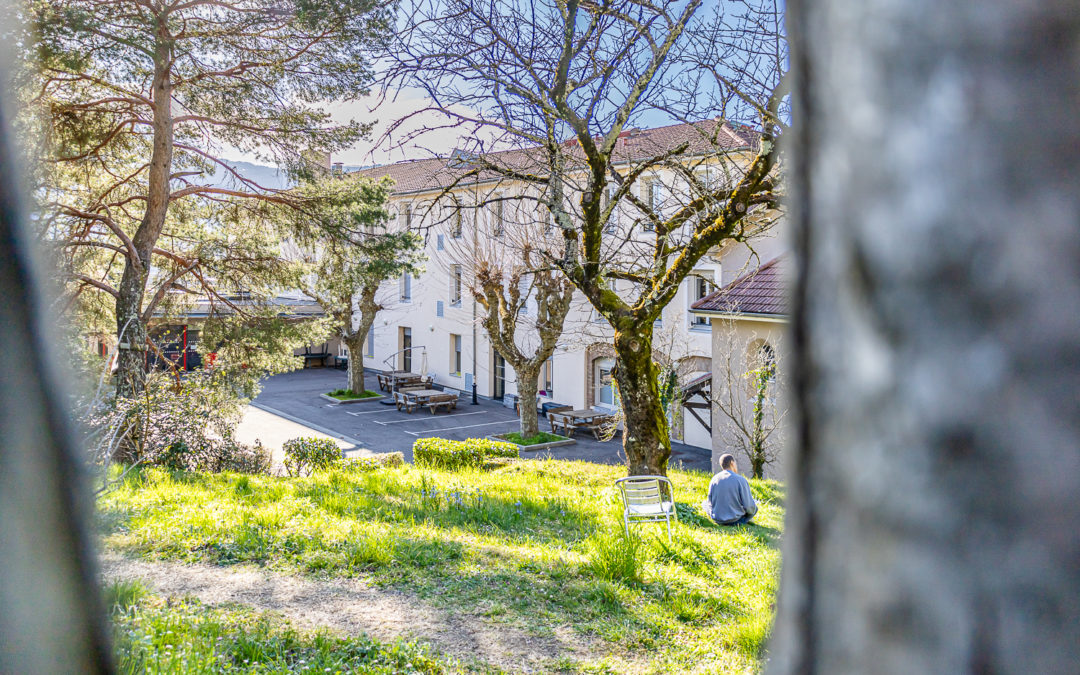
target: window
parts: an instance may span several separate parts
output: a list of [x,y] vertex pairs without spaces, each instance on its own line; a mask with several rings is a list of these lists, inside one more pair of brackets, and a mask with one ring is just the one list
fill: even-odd
[[[693,276],[691,279],[691,291],[689,299],[690,305],[705,297],[712,292],[712,285],[707,279],[702,276]],[[699,315],[692,315],[692,326],[707,326],[711,324],[711,318]],[[706,274],[704,271],[698,274]]]
[[523,276],[518,283],[518,290],[520,301],[520,305],[518,310],[520,314],[527,314],[529,310],[529,296],[531,292],[531,284],[528,276]]
[[596,406],[609,407],[615,407],[615,398],[614,389],[612,383],[612,372],[614,365],[614,359],[610,358],[599,358],[594,363],[594,400]]
[[[616,202],[616,206],[612,209],[606,224],[605,230],[610,233],[617,230],[619,223],[619,208]],[[607,209],[615,200],[619,187],[616,185],[609,185],[606,190],[604,208]]]
[[777,359],[774,348],[769,343],[765,342],[760,345],[758,352],[758,360],[761,368],[765,369],[768,373],[770,381],[775,379]]
[[399,282],[400,302],[407,303],[411,302],[411,277],[410,273],[406,271],[402,275]]
[[375,342],[374,325],[369,330],[366,337],[367,345],[367,357],[374,357],[375,353]]
[[438,234],[436,238],[436,251],[440,251],[444,250],[444,235]]
[[411,229],[412,225],[413,209],[412,204],[405,204],[403,208],[403,215],[404,225],[406,229]]
[[450,334],[451,360],[450,365],[451,375],[460,376],[462,367],[462,337],[458,334]]
[[[644,183],[643,190],[643,200],[655,217],[661,217],[661,205],[662,201],[661,188],[659,181],[655,180],[649,180]],[[644,224],[644,229],[648,231],[655,229],[655,225],[651,220],[647,218]]]
[[412,336],[410,327],[400,327],[401,360],[401,370],[411,373],[412,367]]
[[502,235],[504,231],[505,223],[504,219],[505,215],[504,204],[505,206],[502,195],[497,195],[494,204],[494,219],[493,234],[497,237]]
[[554,398],[553,381],[553,362],[550,357],[542,366],[540,374],[540,388],[539,395],[549,398]]
[[462,267],[459,263],[451,266],[450,272],[449,295],[450,306],[460,307],[462,298]]
[[461,205],[455,199],[454,212],[451,219],[451,225],[450,234],[451,238],[456,239],[461,238],[463,230],[463,211]]

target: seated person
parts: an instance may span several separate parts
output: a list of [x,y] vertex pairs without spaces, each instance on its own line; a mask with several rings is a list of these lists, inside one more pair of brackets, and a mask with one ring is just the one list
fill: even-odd
[[748,523],[757,511],[757,506],[752,496],[748,480],[738,474],[735,458],[730,454],[723,454],[720,459],[721,471],[711,479],[706,499],[702,503],[703,510],[716,522],[721,525],[733,526]]

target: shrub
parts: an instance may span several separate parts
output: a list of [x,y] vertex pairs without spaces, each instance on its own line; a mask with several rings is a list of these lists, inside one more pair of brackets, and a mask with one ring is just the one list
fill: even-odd
[[484,439],[468,439],[464,441],[456,441],[440,438],[422,438],[416,440],[413,447],[414,461],[418,466],[425,466],[436,468],[452,469],[465,466],[479,466],[490,458],[515,458],[519,456],[518,449],[515,444]]
[[404,462],[403,452],[393,452],[391,453],[383,453],[365,457],[346,460],[341,465],[344,470],[355,471],[370,471],[382,468],[388,468],[402,466]]
[[322,471],[330,468],[342,459],[341,451],[333,440],[311,437],[299,437],[285,442],[282,447],[285,455],[284,464],[287,471],[291,476],[311,475],[314,471]]

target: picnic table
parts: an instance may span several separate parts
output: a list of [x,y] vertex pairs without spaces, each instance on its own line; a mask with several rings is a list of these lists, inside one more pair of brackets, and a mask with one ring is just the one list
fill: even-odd
[[384,391],[389,391],[397,388],[401,386],[406,386],[414,384],[430,384],[431,380],[430,376],[426,377],[406,371],[385,371],[377,375],[377,380],[379,388]]
[[395,391],[395,402],[398,410],[405,408],[407,412],[411,414],[415,408],[427,406],[433,415],[440,408],[445,408],[447,412],[455,408],[458,400],[457,394],[431,389],[420,389],[411,388],[403,390]]
[[567,437],[572,437],[574,430],[590,431],[596,439],[600,441],[600,432],[603,427],[614,420],[614,416],[610,412],[591,409],[583,409],[573,410],[568,408],[551,409],[548,414],[553,433],[557,433],[557,430],[560,426]]

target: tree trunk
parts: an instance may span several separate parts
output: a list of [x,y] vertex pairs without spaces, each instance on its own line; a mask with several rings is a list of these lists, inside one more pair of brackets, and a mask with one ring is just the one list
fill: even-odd
[[518,406],[520,425],[520,432],[524,438],[535,436],[538,432],[537,397],[538,385],[539,365],[533,367],[525,366],[514,366],[519,399]]
[[349,353],[347,377],[348,388],[356,394],[361,394],[365,390],[364,377],[364,365],[363,346],[367,334],[358,331],[342,337]]
[[381,307],[374,299],[378,290],[378,282],[361,288],[357,295],[357,308],[359,315],[359,323],[355,331],[350,333],[352,318],[351,313],[347,320],[349,324],[346,328],[344,340],[349,350],[349,367],[348,376],[349,388],[358,393],[362,393],[364,389],[364,369],[363,345],[374,323],[377,314]]
[[796,90],[794,154],[789,164],[798,266],[793,313],[795,445],[791,459],[782,585],[769,673],[1075,673],[1080,659],[1080,383],[1080,154],[1079,16],[1075,0],[965,2],[960,0],[819,0],[788,5]]
[[173,150],[173,120],[171,112],[171,44],[165,35],[166,30],[163,18],[159,18],[160,33],[155,56],[155,70],[152,86],[152,99],[154,103],[152,126],[152,149],[148,172],[147,200],[142,220],[132,239],[135,250],[135,257],[128,253],[115,307],[118,340],[117,377],[117,392],[119,396],[132,397],[141,393],[145,386],[146,350],[146,325],[141,313],[154,247],[163,229],[169,203],[169,187]]
[[616,355],[614,378],[624,416],[623,448],[628,461],[630,475],[666,475],[667,463],[671,453],[670,438],[666,413],[661,403],[656,367],[652,357],[652,321],[643,327],[631,324],[616,327],[614,344]]

